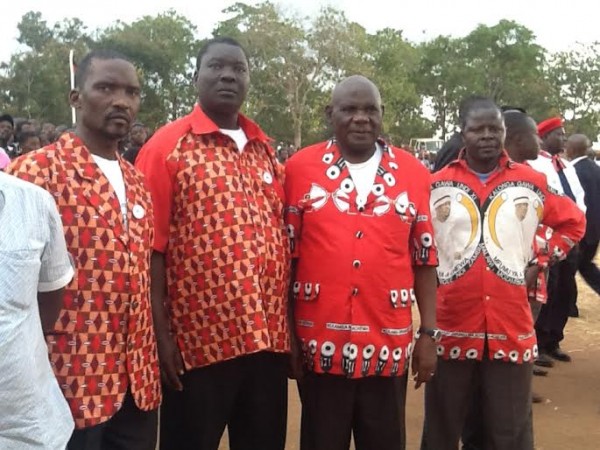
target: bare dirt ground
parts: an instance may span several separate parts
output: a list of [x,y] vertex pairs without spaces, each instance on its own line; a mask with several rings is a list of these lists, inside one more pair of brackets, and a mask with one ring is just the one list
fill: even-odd
[[[545,403],[534,405],[534,423],[536,450],[600,450],[600,298],[578,277],[580,318],[569,320],[562,348],[572,356],[573,363],[558,363],[550,372],[548,377],[534,377],[534,390],[546,398]],[[409,383],[407,406],[407,450],[418,450],[423,418],[423,390],[415,391]],[[289,399],[288,432],[286,450],[299,450],[300,405],[295,384],[290,382]],[[227,437],[225,435],[219,450],[228,450]]]

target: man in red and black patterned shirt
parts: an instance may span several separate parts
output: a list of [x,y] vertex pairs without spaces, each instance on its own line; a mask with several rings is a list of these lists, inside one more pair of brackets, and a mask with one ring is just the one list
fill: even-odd
[[218,38],[207,42],[199,52],[194,80],[199,93],[199,101],[192,113],[160,129],[141,150],[136,165],[146,174],[155,209],[156,238],[152,263],[154,316],[164,381],[167,386],[161,413],[161,449],[217,450],[226,424],[232,449],[284,450],[287,404],[287,367],[289,347],[286,298],[289,274],[289,246],[282,215],[284,202],[283,173],[268,138],[258,126],[239,113],[249,85],[248,62],[245,52],[237,42],[228,38]]
[[[291,157],[286,164],[286,219],[293,250],[295,273],[291,297],[294,304],[294,325],[307,373],[299,382],[302,401],[301,449],[306,450],[348,449],[353,432],[357,449],[403,449],[405,445],[404,421],[408,363],[412,353],[416,387],[431,379],[435,366],[435,299],[437,254],[433,242],[429,203],[430,188],[428,171],[413,156],[378,139],[381,129],[383,109],[378,88],[365,77],[353,76],[336,85],[327,111],[335,138],[306,148]],[[421,321],[420,337],[414,345],[411,308],[414,299],[418,302]]]

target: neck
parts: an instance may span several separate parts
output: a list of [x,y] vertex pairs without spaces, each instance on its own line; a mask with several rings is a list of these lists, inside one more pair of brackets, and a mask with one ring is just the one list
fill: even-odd
[[478,173],[484,174],[489,173],[496,169],[498,166],[499,159],[495,159],[487,161],[475,161],[470,158],[468,153],[466,157],[467,164],[469,168]]
[[212,112],[204,110],[205,114],[221,129],[239,129],[238,119],[239,113],[238,111],[231,113],[227,112]]
[[97,134],[91,133],[87,130],[77,126],[75,132],[79,137],[91,153],[106,159],[116,159],[119,147],[118,146],[119,139],[110,138],[105,136],[100,136]]
[[370,159],[374,154],[376,150],[376,145],[373,145],[369,150],[353,151],[355,152],[349,151],[340,146],[340,152],[344,159],[351,164],[357,164],[362,163]]

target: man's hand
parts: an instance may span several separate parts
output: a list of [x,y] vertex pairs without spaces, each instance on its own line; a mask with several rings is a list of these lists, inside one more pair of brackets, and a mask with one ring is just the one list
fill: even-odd
[[430,381],[434,374],[437,362],[436,343],[431,337],[425,334],[421,334],[419,338],[417,339],[412,357],[412,370],[413,378],[415,381],[415,389],[419,388],[421,384]]
[[538,265],[531,265],[526,268],[525,275],[525,279],[526,287],[528,291],[535,291],[537,288],[537,280],[540,269]]
[[160,364],[162,378],[164,383],[169,387],[177,391],[183,391],[183,386],[179,377],[184,374],[184,366],[180,351],[179,350],[173,337],[167,332],[161,332],[157,337],[158,353]]
[[297,380],[301,380],[306,374],[306,369],[304,363],[304,355],[300,341],[295,337],[295,333],[291,332],[291,350],[289,368],[289,378]]

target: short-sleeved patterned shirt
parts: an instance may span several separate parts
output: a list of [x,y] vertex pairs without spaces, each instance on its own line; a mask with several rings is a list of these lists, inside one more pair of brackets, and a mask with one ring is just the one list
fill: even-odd
[[36,186],[0,172],[0,278],[0,449],[64,449],[71,435],[73,422],[68,406],[59,387],[49,362],[40,320],[37,293],[55,291],[64,287],[72,280],[73,272],[66,247],[61,222],[53,199],[48,193]]
[[191,114],[162,128],[141,150],[135,164],[146,176],[154,204],[156,231],[155,250],[166,254],[169,321],[188,370],[260,351],[287,352],[289,348],[286,293],[289,274],[289,252],[283,217],[283,169],[277,161],[266,136],[258,126],[243,116],[239,115],[239,123],[248,140],[243,151],[209,119],[198,105]]
[[118,158],[126,187],[127,207],[127,227],[124,222],[119,201],[109,181],[96,164],[89,151],[75,134],[66,133],[55,143],[16,159],[8,169],[9,173],[43,187],[54,197],[60,213],[68,249],[75,261],[77,276],[65,291],[64,305],[54,329],[46,336],[52,366],[73,414],[77,428],[93,426],[110,419],[121,407],[128,387],[138,407],[143,410],[157,409],[161,400],[160,375],[149,293],[149,267],[153,236],[153,216],[150,195],[144,185],[142,175],[127,162]]
[[414,265],[437,265],[437,259],[429,210],[430,176],[426,168],[410,154],[380,142],[382,156],[371,191],[365,199],[358,195],[345,160],[333,140],[300,150],[286,164],[286,220],[294,257],[298,258],[296,278],[292,290],[295,300],[295,324],[297,333],[302,342],[308,368],[314,372],[334,374],[354,378],[376,375],[397,376],[404,374],[412,348],[412,328],[411,305],[414,298]]

